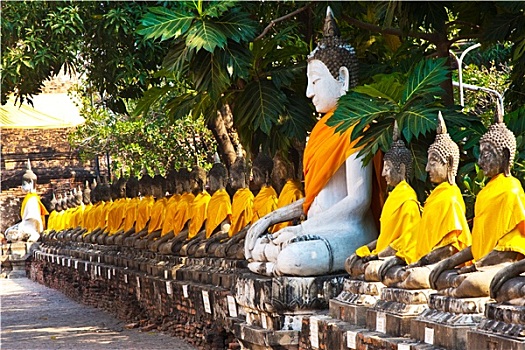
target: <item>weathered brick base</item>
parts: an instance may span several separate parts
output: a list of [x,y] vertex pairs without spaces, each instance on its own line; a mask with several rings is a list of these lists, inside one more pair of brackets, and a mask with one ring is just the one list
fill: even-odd
[[[231,292],[223,288],[184,281],[168,280],[124,268],[76,259],[60,255],[37,252],[31,265],[30,278],[49,287],[59,290],[69,297],[82,303],[103,309],[130,323],[129,327],[139,327],[145,331],[156,329],[181,338],[203,349],[238,349],[239,347],[230,330],[235,319],[229,317],[227,297]],[[203,299],[203,291],[207,292],[209,297],[210,313],[206,311]]]

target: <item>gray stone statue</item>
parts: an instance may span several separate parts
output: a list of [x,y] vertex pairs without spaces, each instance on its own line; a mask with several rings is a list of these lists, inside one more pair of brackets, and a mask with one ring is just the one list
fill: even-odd
[[[490,284],[492,279],[500,269],[525,257],[525,194],[518,179],[514,178],[510,173],[516,150],[516,140],[514,134],[504,125],[502,113],[498,113],[495,122],[480,139],[480,153],[478,163],[486,175],[490,180],[478,194],[476,200],[472,236],[472,245],[438,264],[430,276],[430,281],[433,287],[441,294],[457,298],[472,297],[489,297]],[[461,267],[464,263],[474,259],[474,264]]]

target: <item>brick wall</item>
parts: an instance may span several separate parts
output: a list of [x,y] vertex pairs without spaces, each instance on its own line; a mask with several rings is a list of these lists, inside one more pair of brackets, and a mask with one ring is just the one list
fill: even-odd
[[53,190],[63,191],[68,190],[81,184],[95,176],[95,169],[92,161],[86,162],[81,161],[76,150],[72,149],[68,141],[68,136],[72,129],[12,129],[6,128],[1,130],[1,156],[0,160],[1,178],[0,209],[0,231],[3,232],[7,228],[20,220],[20,207],[24,194],[20,188],[22,177],[25,171],[27,159],[31,160],[32,170],[38,177],[36,189],[45,203],[50,200]]

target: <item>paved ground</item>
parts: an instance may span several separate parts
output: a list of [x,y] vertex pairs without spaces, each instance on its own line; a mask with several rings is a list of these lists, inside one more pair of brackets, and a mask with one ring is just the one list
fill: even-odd
[[182,340],[157,332],[141,332],[137,329],[125,329],[125,324],[104,311],[77,303],[55,290],[51,289],[25,278],[20,279],[0,279],[1,325],[0,348],[4,350],[13,349],[19,350],[62,349],[167,349],[192,350],[197,349]]

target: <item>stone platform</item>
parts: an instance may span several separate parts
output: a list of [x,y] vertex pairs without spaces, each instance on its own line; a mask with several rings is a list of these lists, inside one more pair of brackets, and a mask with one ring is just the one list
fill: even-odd
[[336,298],[330,300],[329,305],[329,313],[331,317],[342,320],[351,324],[359,326],[366,326],[366,316],[369,308],[375,306],[376,302],[379,300],[381,291],[385,286],[379,282],[370,282],[348,279],[347,277],[344,281],[343,290]]
[[39,248],[39,243],[33,242],[17,242],[13,243],[2,244],[0,248],[0,259],[1,271],[0,278],[22,278],[27,276],[26,270],[26,266],[32,255],[32,252]]
[[478,349],[482,350],[486,349],[495,350],[525,350],[525,306],[519,306],[505,305],[494,303],[487,303],[484,316],[476,328],[467,332],[467,337],[469,346],[474,346]]

